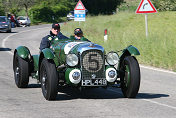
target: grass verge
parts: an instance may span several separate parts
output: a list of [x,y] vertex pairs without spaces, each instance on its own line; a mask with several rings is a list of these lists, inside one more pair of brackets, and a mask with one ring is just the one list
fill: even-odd
[[[148,24],[149,34],[148,38],[146,38],[145,33],[145,16],[142,14],[140,15],[133,12],[118,12],[117,14],[113,15],[101,16],[101,15],[94,17],[89,16],[86,18],[86,22],[80,22],[82,23],[72,21],[67,23],[64,23],[64,25],[62,25],[62,32],[68,36],[72,34],[73,34],[73,30],[78,27],[82,28],[84,32],[84,36],[93,42],[101,45],[105,48],[107,52],[113,50],[113,51],[117,51],[125,48],[129,45],[132,45],[138,48],[141,54],[141,55],[136,58],[138,59],[140,64],[142,64],[149,65],[174,71],[176,71],[176,25],[175,21],[176,17],[176,12],[161,12],[154,14],[148,14]],[[104,42],[104,29],[108,28],[108,41]]]

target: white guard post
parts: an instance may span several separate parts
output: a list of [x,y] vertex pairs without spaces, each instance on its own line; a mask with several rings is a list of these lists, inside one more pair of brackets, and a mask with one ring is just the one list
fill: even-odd
[[108,39],[107,33],[107,29],[105,29],[104,32],[104,41],[105,43]]

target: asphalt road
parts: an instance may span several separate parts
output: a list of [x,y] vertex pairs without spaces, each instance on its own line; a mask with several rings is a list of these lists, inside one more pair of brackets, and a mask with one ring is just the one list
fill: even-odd
[[13,51],[16,47],[20,45],[24,45],[28,47],[33,55],[39,53],[39,45],[42,37],[48,34],[50,29],[51,25],[40,25],[42,26],[37,26],[14,28],[11,33],[0,33],[0,118],[62,118],[116,118],[120,117],[121,118],[176,118],[176,73],[172,72],[149,67],[141,66],[141,84],[139,93],[136,99],[130,99],[124,98],[119,88],[109,88],[105,89],[101,88],[85,90],[85,94],[80,94],[75,90],[71,90],[67,88],[59,90],[56,101],[46,101],[43,96],[41,90],[40,85],[36,84],[36,80],[30,79],[29,88],[24,89],[20,89],[16,87],[14,80],[12,67]]

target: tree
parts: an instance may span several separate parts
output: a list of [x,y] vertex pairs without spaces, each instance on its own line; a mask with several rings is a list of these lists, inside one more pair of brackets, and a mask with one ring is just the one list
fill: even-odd
[[161,11],[176,11],[176,1],[174,0],[154,0],[156,1],[152,1],[157,9]]
[[82,0],[83,3],[86,8],[90,14],[94,15],[103,14],[111,14],[116,11],[117,5],[119,5],[125,0]]
[[9,13],[17,14],[20,10],[25,9],[26,14],[28,17],[28,9],[35,4],[36,1],[39,1],[37,0],[3,0],[2,4],[4,5],[2,6],[7,6],[9,7],[5,7],[4,10],[6,13],[11,12]]
[[37,0],[16,0],[14,1],[19,1],[18,4],[19,7],[20,5],[20,8],[25,8],[26,15],[28,18],[28,12],[29,8],[35,4]]
[[3,6],[8,6],[3,8],[5,12],[5,13],[9,13],[10,12],[14,14],[15,14],[19,11],[18,4],[18,0],[17,1],[15,0],[3,0],[2,3]]
[[5,15],[4,8],[3,9],[2,1],[0,0],[0,16]]

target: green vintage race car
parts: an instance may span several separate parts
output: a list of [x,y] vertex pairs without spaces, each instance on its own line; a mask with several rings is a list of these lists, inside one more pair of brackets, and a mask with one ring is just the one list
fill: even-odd
[[55,100],[57,95],[59,86],[68,86],[80,88],[88,88],[101,87],[105,88],[108,86],[113,86],[117,85],[121,88],[123,93],[125,97],[130,98],[134,98],[137,94],[139,89],[140,83],[140,70],[139,65],[137,59],[133,56],[140,55],[138,49],[131,45],[124,49],[123,49],[121,54],[119,55],[115,52],[106,53],[103,47],[97,44],[87,41],[82,41],[71,39],[63,39],[61,40],[54,40],[52,43],[50,48],[46,48],[41,51],[38,55],[31,55],[29,49],[24,46],[20,46],[16,48],[14,52],[13,63],[14,76],[17,87],[22,88],[28,87],[29,77],[31,77],[38,80],[41,84],[42,93],[46,100]]

